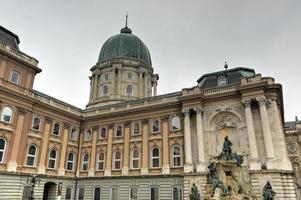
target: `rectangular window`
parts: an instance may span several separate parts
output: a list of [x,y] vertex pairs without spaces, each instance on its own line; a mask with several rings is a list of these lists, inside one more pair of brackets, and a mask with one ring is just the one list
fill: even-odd
[[152,187],[150,193],[151,191],[151,200],[159,200],[159,188],[156,187]]
[[10,82],[14,83],[15,84],[19,85],[20,81],[20,75],[21,77],[20,73],[17,72],[13,70],[11,73]]
[[79,200],[84,200],[84,196],[85,190],[84,188],[79,188],[78,199]]
[[66,192],[65,199],[67,200],[71,200],[72,198],[72,188],[68,187],[70,188],[66,188]]
[[175,187],[172,189],[173,193],[172,195],[173,199],[171,200],[182,200],[182,188],[180,187]]
[[111,196],[110,200],[118,200],[118,188],[116,187],[112,187],[111,190]]
[[136,187],[131,187],[130,190],[130,200],[138,200],[138,188]]
[[97,187],[97,188],[94,189],[94,200],[100,200],[101,190],[101,189]]

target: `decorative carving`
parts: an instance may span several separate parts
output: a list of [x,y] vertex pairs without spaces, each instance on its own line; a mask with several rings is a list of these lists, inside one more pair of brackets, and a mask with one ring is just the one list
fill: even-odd
[[71,126],[69,123],[65,122],[63,122],[63,125],[65,129],[69,129]]
[[45,116],[45,118],[46,122],[51,123],[53,122],[53,118],[49,117],[50,116]]
[[143,119],[142,122],[143,125],[147,125],[149,123],[149,119]]
[[190,114],[190,108],[183,108],[182,111],[182,113],[186,114],[185,115],[185,116]]
[[217,129],[221,129],[227,127],[237,127],[237,126],[233,121],[231,117],[226,114],[223,115],[221,120],[216,122]]
[[18,107],[18,110],[20,114],[26,114],[26,113],[28,110],[27,109],[22,107]]
[[251,105],[251,99],[244,99],[243,101],[242,99],[242,104],[246,107],[250,107]]
[[108,125],[109,130],[110,129],[114,128],[114,123],[112,123]]
[[260,106],[265,106],[266,104],[266,98],[262,96],[258,97],[256,97],[256,99]]
[[124,127],[130,127],[131,121],[125,121],[124,123]]
[[198,106],[194,108],[194,111],[198,114],[202,114],[203,110],[204,109],[200,106]]
[[169,115],[164,115],[166,116],[162,116],[161,119],[163,122],[169,121]]
[[297,150],[297,144],[295,143],[289,143],[288,146],[288,151],[291,153],[295,153]]

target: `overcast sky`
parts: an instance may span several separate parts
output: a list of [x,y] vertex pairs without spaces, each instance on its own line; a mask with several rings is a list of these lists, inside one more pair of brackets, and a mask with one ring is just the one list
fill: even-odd
[[79,107],[84,108],[88,101],[90,68],[97,62],[99,52],[102,45],[111,35],[118,34],[125,23],[125,11],[129,12],[129,26],[135,35],[139,36],[150,50],[154,69],[160,76],[158,88],[158,93],[163,94],[178,91],[182,88],[196,85],[196,81],[202,74],[222,70],[224,61],[228,61],[230,69],[238,66],[253,68],[264,76],[271,76],[283,85],[286,121],[293,120],[295,115],[301,116],[301,86],[300,82],[301,64],[301,0],[198,0],[194,1],[182,0],[121,0],[117,1],[87,0],[53,0],[49,1],[37,0],[20,1],[16,0],[0,0],[0,24],[18,35],[21,41],[20,47],[22,51],[38,59],[43,72],[36,76],[34,88],[49,95]]

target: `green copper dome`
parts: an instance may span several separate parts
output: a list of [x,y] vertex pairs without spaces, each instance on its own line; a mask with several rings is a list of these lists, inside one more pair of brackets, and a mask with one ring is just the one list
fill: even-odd
[[121,33],[117,35],[115,35],[109,38],[103,45],[100,52],[98,62],[102,62],[115,58],[132,58],[137,59],[141,61],[150,66],[151,66],[151,60],[150,53],[147,47],[146,46],[137,36],[133,35],[131,30],[127,27],[121,29]]

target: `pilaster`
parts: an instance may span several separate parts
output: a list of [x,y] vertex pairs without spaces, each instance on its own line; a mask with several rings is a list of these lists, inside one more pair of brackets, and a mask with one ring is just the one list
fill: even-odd
[[68,138],[69,134],[70,124],[66,123],[64,123],[63,138],[62,149],[60,158],[59,167],[59,171],[58,169],[59,176],[64,176],[65,174],[65,165],[66,157],[68,142]]
[[107,137],[108,139],[107,148],[106,165],[105,171],[104,174],[106,176],[111,176],[112,157],[112,149],[113,135],[114,133],[113,132],[114,124],[112,124],[108,126],[108,133]]
[[144,119],[142,122],[142,136],[143,134],[142,143],[142,162],[141,175],[146,175],[148,174],[149,160],[149,147],[148,143],[149,133],[149,121],[148,119]]
[[90,163],[89,167],[90,166],[88,174],[88,176],[94,176],[95,168],[96,152],[97,137],[98,133],[98,127],[96,126],[97,127],[93,127],[92,132],[92,147],[91,156]]
[[128,121],[124,123],[124,128],[125,126],[124,133],[124,149],[123,154],[124,152],[123,159],[124,157],[123,162],[122,175],[128,175],[129,173],[129,153],[130,155],[129,148],[130,132],[130,126],[131,122],[129,121]]
[[162,170],[162,174],[170,174],[170,164],[169,157],[170,159],[169,152],[169,141],[168,137],[169,131],[169,116],[165,116],[162,118],[163,124],[163,143],[163,161]]

